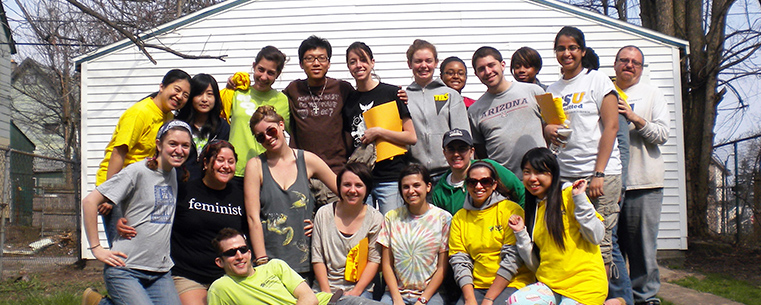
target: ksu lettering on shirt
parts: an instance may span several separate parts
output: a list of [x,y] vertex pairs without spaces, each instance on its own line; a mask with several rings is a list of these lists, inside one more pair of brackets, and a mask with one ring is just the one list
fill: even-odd
[[150,222],[152,223],[171,224],[174,216],[175,200],[171,186],[165,185],[156,185],[154,188],[154,195],[155,201],[153,209],[150,215]]
[[242,216],[242,207],[233,207],[231,203],[228,203],[226,207],[225,205],[220,206],[218,202],[213,204],[198,202],[195,198],[191,198],[189,202],[188,209],[193,210],[200,210],[213,213],[220,214],[236,216]]
[[513,111],[529,107],[528,98],[520,98],[518,99],[501,104],[488,109],[482,113],[479,117],[479,122],[496,117],[501,116],[505,116],[509,113]]
[[583,104],[580,104],[584,98],[585,92],[575,92],[577,93],[573,93],[563,96],[563,109],[566,111],[576,109],[583,109]]

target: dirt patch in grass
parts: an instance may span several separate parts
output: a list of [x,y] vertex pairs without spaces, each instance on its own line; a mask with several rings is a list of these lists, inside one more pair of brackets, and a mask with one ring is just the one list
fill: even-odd
[[761,253],[761,249],[756,248],[752,249],[737,247],[726,245],[716,242],[692,242],[686,256],[685,267],[692,270],[703,273],[723,274],[739,280],[745,281],[756,286],[761,286]]

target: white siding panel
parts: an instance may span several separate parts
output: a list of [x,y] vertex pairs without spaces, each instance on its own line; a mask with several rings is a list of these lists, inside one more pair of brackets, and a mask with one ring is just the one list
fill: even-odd
[[10,146],[10,130],[11,112],[10,108],[11,102],[11,50],[5,34],[0,34],[0,146]]
[[[226,62],[210,59],[184,60],[170,54],[149,50],[159,64],[153,65],[134,47],[126,46],[95,57],[83,64],[83,158],[83,191],[91,190],[98,164],[120,114],[139,99],[156,90],[165,72],[173,68],[181,68],[191,74],[210,73],[223,85],[228,77],[238,71],[250,71],[253,58],[259,49],[267,45],[275,45],[291,58],[274,87],[281,90],[292,80],[304,78],[304,72],[298,67],[297,49],[301,41],[312,34],[327,38],[334,47],[329,76],[353,82],[345,64],[345,48],[354,41],[363,41],[373,49],[376,61],[376,72],[384,82],[405,86],[413,81],[403,53],[415,38],[427,39],[437,46],[440,59],[457,55],[467,63],[469,82],[462,94],[476,99],[486,90],[473,73],[470,61],[473,51],[484,44],[500,49],[508,65],[513,52],[524,45],[534,48],[543,56],[544,66],[538,78],[547,85],[559,78],[559,67],[552,51],[555,34],[563,25],[575,25],[585,32],[587,45],[594,48],[603,66],[602,71],[610,75],[617,50],[624,45],[637,45],[644,51],[647,65],[644,78],[661,89],[669,102],[668,108],[672,116],[669,141],[662,148],[666,166],[664,212],[663,228],[672,228],[668,234],[662,229],[660,249],[686,249],[686,228],[684,187],[683,146],[681,139],[681,106],[673,103],[681,98],[678,80],[677,49],[671,45],[624,29],[620,26],[545,5],[541,1],[523,0],[491,1],[473,1],[466,5],[456,0],[424,1],[394,0],[381,3],[370,1],[269,0],[248,2],[207,16],[167,31],[147,42],[160,42],[186,53],[196,55],[227,55]],[[207,9],[212,11],[226,3]]]

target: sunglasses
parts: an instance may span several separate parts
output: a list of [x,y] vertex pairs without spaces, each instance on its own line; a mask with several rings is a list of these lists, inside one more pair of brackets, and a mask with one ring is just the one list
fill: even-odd
[[234,256],[239,252],[242,254],[244,254],[250,251],[249,247],[245,245],[240,247],[227,250],[221,253],[223,257],[230,257]]
[[489,177],[485,177],[480,179],[468,178],[465,179],[465,183],[466,183],[468,187],[474,188],[480,183],[484,188],[488,188],[494,185],[495,181],[493,178]]
[[471,150],[471,146],[463,145],[461,146],[447,146],[443,149],[448,153],[450,153],[452,154],[456,152],[457,153],[461,154],[461,155],[466,153]]
[[256,134],[255,137],[256,141],[261,144],[262,143],[266,140],[265,135],[271,138],[272,138],[276,137],[278,132],[277,128],[273,127],[268,127],[264,133],[262,133]]

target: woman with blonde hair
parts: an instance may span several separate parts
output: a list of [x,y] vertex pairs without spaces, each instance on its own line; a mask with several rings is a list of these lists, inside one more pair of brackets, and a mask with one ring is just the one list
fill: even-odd
[[335,175],[324,161],[311,152],[289,147],[284,135],[285,125],[283,117],[278,114],[272,105],[259,106],[251,118],[250,127],[256,141],[265,148],[265,152],[249,160],[245,170],[244,183],[245,202],[249,228],[256,265],[264,264],[269,260],[269,256],[280,259],[286,262],[303,277],[309,281],[312,277],[310,255],[312,220],[317,207],[309,186],[309,178],[316,178],[323,182],[331,191],[336,192]]

